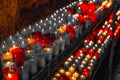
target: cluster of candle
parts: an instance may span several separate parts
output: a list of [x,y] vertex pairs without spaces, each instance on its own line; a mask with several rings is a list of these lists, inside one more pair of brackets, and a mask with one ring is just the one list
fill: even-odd
[[113,14],[112,12],[108,20],[109,21],[105,21],[104,25],[95,30],[88,36],[84,42],[84,43],[83,47],[79,49],[65,61],[62,67],[58,69],[58,70],[55,74],[53,78],[50,80],[87,80],[90,76],[95,64],[98,59],[100,59],[101,55],[105,52],[104,51],[107,47],[113,37],[113,32],[111,24],[112,25],[111,19],[113,18]]
[[75,4],[77,5],[71,7],[67,7],[68,12],[73,15],[77,17],[78,18],[78,22],[83,25],[85,25],[85,23],[88,25],[90,25],[90,23],[94,23],[97,19],[100,15],[101,17],[101,13],[105,11],[106,11],[106,9],[110,8],[112,4],[112,0],[107,1],[109,0],[103,0],[105,1],[101,2],[101,5],[95,4],[100,2],[97,0],[88,0],[90,1],[85,0],[81,1],[81,0],[77,3],[79,4]]
[[[31,77],[28,76],[32,76],[38,72],[38,69],[40,69],[44,68],[46,64],[50,62],[53,58],[55,55],[55,57],[58,56],[61,51],[64,51],[66,46],[70,45],[70,41],[71,43],[76,37],[77,39],[80,33],[82,36],[84,25],[87,30],[89,26],[96,21],[97,17],[98,14],[99,16],[99,8],[95,2],[93,1],[88,2],[82,1],[76,1],[70,4],[65,7],[61,8],[44,20],[41,20],[32,25],[31,25],[28,27],[23,29],[22,31],[18,32],[12,36],[8,37],[7,40],[2,42],[1,45],[0,54],[2,57],[1,61],[2,63],[2,68],[3,76],[5,79],[6,80],[19,80],[17,79],[23,80],[27,80]],[[72,10],[73,7],[75,10],[75,14],[69,10]],[[73,74],[74,76],[79,72],[75,72],[77,73]],[[92,42],[89,44],[91,45],[94,43]],[[71,70],[73,68],[70,68],[70,72]],[[68,74],[67,72],[66,75]]]
[[120,9],[119,9],[116,14],[117,18],[117,19],[116,23],[115,21],[116,27],[114,34],[114,38],[116,39],[119,37],[120,31]]

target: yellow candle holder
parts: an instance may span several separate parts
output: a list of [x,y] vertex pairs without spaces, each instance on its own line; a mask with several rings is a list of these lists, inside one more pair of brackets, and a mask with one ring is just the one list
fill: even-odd
[[66,70],[65,75],[66,77],[70,78],[72,74],[71,72],[67,71]]
[[60,77],[61,76],[58,72],[57,74],[56,72],[55,77]]
[[2,59],[5,60],[12,59],[13,58],[12,53],[11,53],[7,51],[8,52],[3,53],[2,55]]
[[11,61],[6,61],[8,62],[4,63],[4,67],[9,67],[15,64],[15,63]]
[[77,78],[79,77],[79,73],[78,72],[74,72],[72,75],[72,77]]
[[57,80],[57,78],[53,77],[55,78],[50,79],[53,80]]
[[72,76],[70,79],[75,80],[77,80],[77,78]]
[[28,41],[28,45],[33,45],[35,42],[35,38],[28,38],[27,41]]
[[81,75],[80,78],[83,79],[86,77],[83,75]]
[[92,57],[88,55],[87,54],[85,58],[90,59]]
[[21,48],[18,46],[14,45],[9,48],[9,52],[13,53],[12,52],[12,50],[13,50],[17,48]]
[[75,69],[72,65],[71,67],[69,67],[68,71],[72,73],[74,73]]
[[61,69],[58,70],[60,74],[64,75],[65,74],[65,70],[61,68]]
[[61,34],[65,33],[66,31],[66,25],[62,25],[62,27],[61,25],[59,29],[57,29],[60,33]]

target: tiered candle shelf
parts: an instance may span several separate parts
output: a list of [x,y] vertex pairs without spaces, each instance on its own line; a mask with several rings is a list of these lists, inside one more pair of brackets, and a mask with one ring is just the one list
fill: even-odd
[[1,69],[2,75],[2,79],[9,80],[47,80],[51,79],[49,78],[61,65],[71,54],[75,52],[89,34],[100,25],[104,22],[110,13],[113,7],[111,0],[106,0],[98,4],[97,0],[89,1],[85,0],[83,1],[79,0],[81,1],[76,1],[70,4],[65,7],[61,8],[44,20],[41,20],[17,33],[12,36],[8,37],[5,41],[2,42],[0,47],[1,63],[2,68]]

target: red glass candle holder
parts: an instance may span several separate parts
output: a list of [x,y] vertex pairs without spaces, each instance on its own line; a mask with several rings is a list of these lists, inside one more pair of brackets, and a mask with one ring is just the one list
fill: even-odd
[[16,63],[19,64],[23,63],[25,59],[25,49],[21,49],[20,47],[15,47],[13,48],[14,47],[10,48],[10,52],[12,53],[13,57],[14,60],[15,58]]
[[8,67],[10,68],[3,68],[2,70],[3,76],[5,79],[6,80],[19,80],[19,75],[18,77],[19,69],[18,68],[14,68]]

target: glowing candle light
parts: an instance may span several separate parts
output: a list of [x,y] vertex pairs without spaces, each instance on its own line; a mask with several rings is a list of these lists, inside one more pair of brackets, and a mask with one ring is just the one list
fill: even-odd
[[52,59],[53,49],[54,48],[50,48],[48,47],[43,49],[43,53],[47,54],[46,55],[46,60],[49,61]]
[[90,74],[90,70],[88,68],[84,68],[82,71],[82,75],[83,75],[87,78],[88,78]]
[[58,70],[60,74],[64,75],[65,74],[65,70],[62,68],[61,68]]
[[10,61],[6,61],[8,62],[4,63],[4,67],[10,67],[16,64],[14,63],[16,62]]
[[13,59],[11,58],[13,58],[12,53],[11,53],[7,51],[8,52],[3,53],[2,56],[3,60]]
[[19,80],[18,75],[18,69],[17,68],[13,68],[9,67],[11,68],[5,68],[2,70],[3,74],[3,76],[5,79],[6,80]]
[[79,77],[79,73],[78,72],[74,72],[72,75],[73,77],[78,78]]
[[69,66],[70,64],[67,60],[64,64],[64,67],[67,69]]
[[56,72],[55,77],[57,77],[57,78],[61,76],[58,72],[57,74]]
[[68,68],[68,71],[72,73],[74,73],[75,69],[73,66],[72,66]]
[[28,44],[31,45],[35,43],[35,38],[28,38],[27,41],[28,39]]
[[66,70],[65,75],[66,77],[70,78],[72,74],[71,72],[67,71]]

